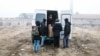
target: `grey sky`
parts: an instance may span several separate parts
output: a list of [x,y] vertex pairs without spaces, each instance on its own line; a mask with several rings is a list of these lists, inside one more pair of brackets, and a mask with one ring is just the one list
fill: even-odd
[[[64,10],[69,10],[70,8],[70,0],[0,0],[0,17],[15,17],[19,15],[19,13],[24,13],[22,12],[29,13],[33,13],[35,9],[49,9]],[[73,11],[74,13],[78,12],[82,14],[100,14],[100,1],[98,0],[73,0]]]

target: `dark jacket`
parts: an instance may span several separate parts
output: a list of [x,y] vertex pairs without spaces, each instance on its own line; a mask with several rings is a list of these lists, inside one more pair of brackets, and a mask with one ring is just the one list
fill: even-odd
[[66,36],[70,34],[71,28],[71,23],[70,22],[66,22],[65,24],[64,31],[64,36]]
[[41,25],[41,35],[44,36],[46,35],[46,27],[44,22],[42,22]]
[[53,26],[53,30],[54,36],[59,36],[60,35],[60,31],[62,31],[62,27],[60,23],[55,23]]

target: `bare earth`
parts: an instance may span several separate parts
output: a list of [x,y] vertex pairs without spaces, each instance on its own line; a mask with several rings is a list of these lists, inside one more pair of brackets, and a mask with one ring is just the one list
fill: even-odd
[[[0,56],[100,56],[100,28],[90,29],[86,29],[76,28],[78,27],[74,28],[73,29],[73,37],[69,42],[69,48],[63,49],[62,50],[62,45],[61,43],[61,47],[57,49],[55,49],[54,50],[53,45],[49,45],[44,47],[41,47],[41,51],[40,49],[39,53],[34,53],[32,48],[31,37],[31,28],[23,28],[18,27],[14,28],[0,28]],[[61,41],[62,43],[62,40]]]

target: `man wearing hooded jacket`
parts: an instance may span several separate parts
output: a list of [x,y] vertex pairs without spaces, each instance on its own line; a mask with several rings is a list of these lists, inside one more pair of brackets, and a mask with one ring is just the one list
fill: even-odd
[[60,32],[62,29],[61,22],[60,24],[58,19],[57,18],[53,26],[54,39],[54,46],[55,48],[59,48],[59,44],[60,36]]
[[66,18],[65,21],[64,33],[63,44],[63,48],[68,48],[68,41],[71,29],[71,24],[68,20],[68,18]]

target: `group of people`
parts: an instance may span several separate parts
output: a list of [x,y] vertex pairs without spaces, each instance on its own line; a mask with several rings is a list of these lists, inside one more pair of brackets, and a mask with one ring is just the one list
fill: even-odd
[[[47,36],[47,30],[45,30],[49,27],[47,26],[46,25],[46,19],[43,19],[43,22],[39,23],[41,22],[37,21],[36,20],[36,24],[38,33],[34,32],[38,35],[34,35],[33,33],[32,42],[34,43],[33,47],[34,46],[33,48],[35,52],[38,52],[41,45],[41,47],[44,47],[44,43],[45,39]],[[54,21],[56,22],[53,24],[52,23],[52,28],[54,40],[54,46],[55,48],[59,48],[60,44],[59,39],[60,41],[60,32],[62,31],[62,27],[61,22],[60,24],[58,19]],[[68,42],[70,31],[71,31],[70,26],[71,25],[67,18],[66,17],[65,22],[64,33],[63,44],[63,48],[67,48],[68,46]],[[51,24],[51,23],[52,22],[48,23]],[[52,17],[51,16],[51,18],[52,18]],[[51,21],[51,20],[50,19],[50,21]],[[35,30],[36,30],[36,29],[35,28]]]
[[[60,44],[59,46],[60,42],[60,33],[62,30],[62,26],[60,22],[59,24],[59,20],[56,20],[53,27],[54,39],[54,47],[59,48]],[[68,18],[66,18],[65,21],[64,33],[63,42],[63,48],[68,48],[68,41],[71,29],[71,24],[68,20]]]

